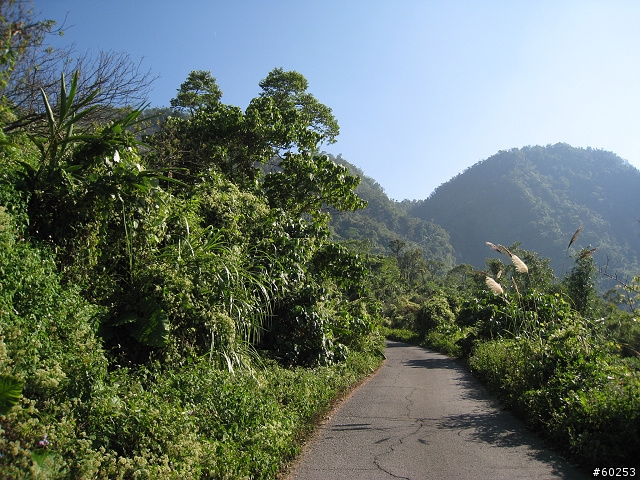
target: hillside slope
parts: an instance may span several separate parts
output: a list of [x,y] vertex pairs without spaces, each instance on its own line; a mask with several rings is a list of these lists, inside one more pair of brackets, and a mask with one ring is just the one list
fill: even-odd
[[341,157],[329,156],[332,160],[347,167],[352,174],[358,175],[361,179],[361,183],[356,189],[356,193],[369,203],[365,209],[353,212],[334,212],[331,222],[331,229],[334,239],[340,241],[348,240],[366,242],[372,253],[390,253],[388,247],[391,240],[401,240],[410,249],[421,249],[423,253],[423,258],[440,262],[449,267],[454,265],[455,261],[453,248],[449,241],[449,235],[442,227],[432,222],[423,220],[415,217],[406,212],[399,203],[392,200],[386,195],[382,187],[373,179],[365,175],[363,171],[348,162]]
[[404,204],[408,213],[421,219],[440,225],[448,232],[458,263],[468,263],[480,268],[491,254],[485,244],[486,240],[507,246],[520,241],[521,247],[549,258],[556,273],[560,274],[564,265],[569,240],[578,227],[585,227],[574,247],[581,248],[589,245],[599,248],[594,257],[599,266],[607,265],[610,273],[616,271],[630,276],[639,272],[640,244],[638,220],[640,216],[640,171],[613,153],[600,150],[575,148],[563,143],[543,147],[538,146],[504,151],[474,165],[438,188],[425,200]]

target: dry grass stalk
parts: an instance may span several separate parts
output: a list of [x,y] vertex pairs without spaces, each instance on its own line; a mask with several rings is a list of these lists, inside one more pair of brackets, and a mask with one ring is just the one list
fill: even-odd
[[598,247],[587,250],[580,254],[579,259],[582,259],[589,256],[594,255],[592,254],[600,248]]
[[491,242],[486,242],[487,245],[494,250],[499,252],[502,253],[499,247],[494,244]]
[[515,254],[511,256],[512,261],[518,273],[528,273],[528,268],[526,264],[517,256]]
[[500,244],[496,245],[491,242],[485,242],[489,247],[498,252],[509,256],[511,258],[512,254],[507,248]]
[[580,226],[573,235],[568,245],[567,249],[571,247],[571,246],[577,239],[579,235],[583,228],[583,226]]
[[512,279],[511,279],[516,291],[519,296],[520,296],[520,294],[519,289],[515,280],[516,279],[512,277]]
[[501,286],[494,279],[490,277],[486,277],[485,281],[487,286],[492,290],[494,294],[499,295],[503,295],[504,292]]

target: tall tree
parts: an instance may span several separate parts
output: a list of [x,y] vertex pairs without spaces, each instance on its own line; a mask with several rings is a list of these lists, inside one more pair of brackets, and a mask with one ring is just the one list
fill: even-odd
[[219,106],[222,92],[218,86],[215,79],[210,72],[201,70],[191,71],[185,82],[182,83],[175,98],[170,101],[172,108],[177,111],[193,115],[197,109],[208,107],[213,108]]
[[270,100],[283,118],[287,118],[289,122],[295,124],[294,128],[289,130],[290,137],[279,146],[286,149],[294,144],[299,148],[307,150],[315,150],[322,142],[334,143],[339,131],[339,126],[329,107],[321,103],[311,94],[307,92],[309,82],[301,74],[295,71],[285,71],[281,68],[275,68],[258,85],[263,89],[258,99],[254,99],[249,108],[265,108],[265,100]]
[[309,166],[305,161],[284,160],[287,154],[316,153],[321,143],[334,141],[339,129],[331,110],[306,91],[308,82],[301,74],[275,69],[259,84],[264,92],[252,100],[244,112],[238,107],[222,104],[220,100],[222,94],[210,72],[192,71],[171,103],[175,110],[192,114],[187,118],[175,118],[155,140],[156,145],[163,144],[166,148],[161,149],[165,156],[157,161],[165,166],[186,168],[193,174],[215,168],[226,175],[232,182],[245,185],[254,184],[259,174],[258,166],[272,160],[276,167],[281,170],[286,166],[290,172],[297,165],[303,170]]

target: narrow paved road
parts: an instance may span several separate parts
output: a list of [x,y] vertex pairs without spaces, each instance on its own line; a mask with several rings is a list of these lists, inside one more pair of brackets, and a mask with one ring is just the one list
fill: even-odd
[[544,449],[539,439],[526,431],[521,423],[497,404],[459,362],[434,352],[397,342],[388,342],[386,352],[387,359],[379,372],[356,390],[349,399],[342,403],[309,443],[288,476],[288,480],[325,480],[456,479],[540,479],[555,478],[578,479],[586,478],[557,456]]

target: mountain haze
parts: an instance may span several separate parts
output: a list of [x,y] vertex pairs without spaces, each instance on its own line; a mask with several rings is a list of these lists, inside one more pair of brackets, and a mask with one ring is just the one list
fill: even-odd
[[571,252],[587,246],[600,247],[593,257],[599,266],[608,265],[609,273],[619,272],[624,275],[633,275],[639,272],[640,244],[638,220],[640,216],[640,171],[613,153],[595,149],[574,148],[566,144],[543,146],[532,146],[501,151],[489,158],[474,165],[439,187],[425,200],[403,203],[408,213],[420,219],[440,225],[449,233],[457,263],[468,263],[478,268],[483,267],[486,257],[494,256],[484,243],[488,241],[508,246],[519,241],[522,247],[549,258],[557,275],[562,271],[570,238],[580,225],[584,227]]

